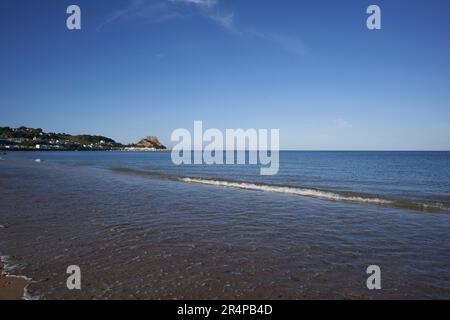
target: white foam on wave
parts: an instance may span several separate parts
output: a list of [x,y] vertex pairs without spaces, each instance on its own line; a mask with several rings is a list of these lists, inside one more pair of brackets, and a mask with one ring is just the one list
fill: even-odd
[[312,189],[293,187],[270,185],[257,184],[246,182],[235,182],[231,181],[217,180],[194,178],[190,178],[181,178],[181,181],[189,183],[196,183],[217,186],[237,188],[258,191],[272,192],[296,195],[304,196],[336,201],[346,201],[362,203],[383,204],[391,204],[393,201],[373,197],[349,196],[328,191],[324,191]]
[[444,211],[450,211],[450,207],[449,207],[442,203],[436,202],[435,202],[431,204],[423,203],[417,203],[424,209],[436,209]]

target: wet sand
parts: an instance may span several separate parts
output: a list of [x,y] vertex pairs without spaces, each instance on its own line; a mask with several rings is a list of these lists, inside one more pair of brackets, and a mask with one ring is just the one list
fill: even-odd
[[24,292],[26,285],[27,287],[28,281],[21,277],[13,276],[4,274],[4,266],[2,261],[0,259],[0,300],[21,300],[24,296]]

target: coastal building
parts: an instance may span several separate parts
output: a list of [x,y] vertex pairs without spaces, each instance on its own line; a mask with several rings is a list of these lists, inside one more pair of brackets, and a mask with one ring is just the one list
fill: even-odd
[[157,151],[157,149],[155,148],[138,147],[137,147],[127,147],[122,150],[126,151],[133,152],[139,151],[137,152],[148,152]]

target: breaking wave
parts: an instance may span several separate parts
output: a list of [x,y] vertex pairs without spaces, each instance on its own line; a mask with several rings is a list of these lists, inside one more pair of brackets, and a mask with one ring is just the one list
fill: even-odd
[[285,186],[252,183],[248,182],[243,182],[220,180],[193,178],[180,178],[181,181],[191,183],[197,183],[211,185],[244,189],[257,191],[261,191],[281,193],[296,195],[319,198],[321,199],[339,201],[347,201],[364,203],[385,204],[389,204],[393,201],[378,198],[376,197],[366,197],[355,195],[345,195],[334,192],[315,189],[304,188]]
[[123,173],[173,180],[185,183],[190,183],[201,184],[220,187],[235,188],[256,191],[287,194],[308,197],[331,201],[342,201],[354,203],[374,205],[412,210],[426,212],[445,212],[450,213],[450,204],[444,202],[420,200],[398,199],[364,193],[346,191],[330,190],[284,185],[257,183],[258,182],[230,180],[215,178],[178,176],[168,175],[163,173],[137,169],[125,168],[112,168],[113,171]]
[[433,202],[423,202],[401,199],[393,199],[361,193],[342,191],[334,191],[300,187],[265,184],[261,184],[252,182],[234,181],[217,179],[184,177],[177,179],[187,183],[195,183],[223,187],[227,187],[258,191],[279,193],[309,197],[332,201],[343,201],[364,204],[369,204],[407,209],[418,211],[439,212],[450,212],[450,208],[443,203]]

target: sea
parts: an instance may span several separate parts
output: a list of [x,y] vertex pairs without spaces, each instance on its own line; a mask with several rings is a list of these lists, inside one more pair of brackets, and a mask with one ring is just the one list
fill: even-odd
[[[174,165],[169,152],[34,152],[8,152],[0,163],[0,254],[10,274],[31,278],[24,298],[32,299],[450,299],[450,152],[354,152],[280,151],[279,174],[262,177],[259,165]],[[74,265],[81,269],[81,290],[69,290],[67,268]],[[369,289],[367,268],[374,265],[379,267],[381,283],[380,289]]]

